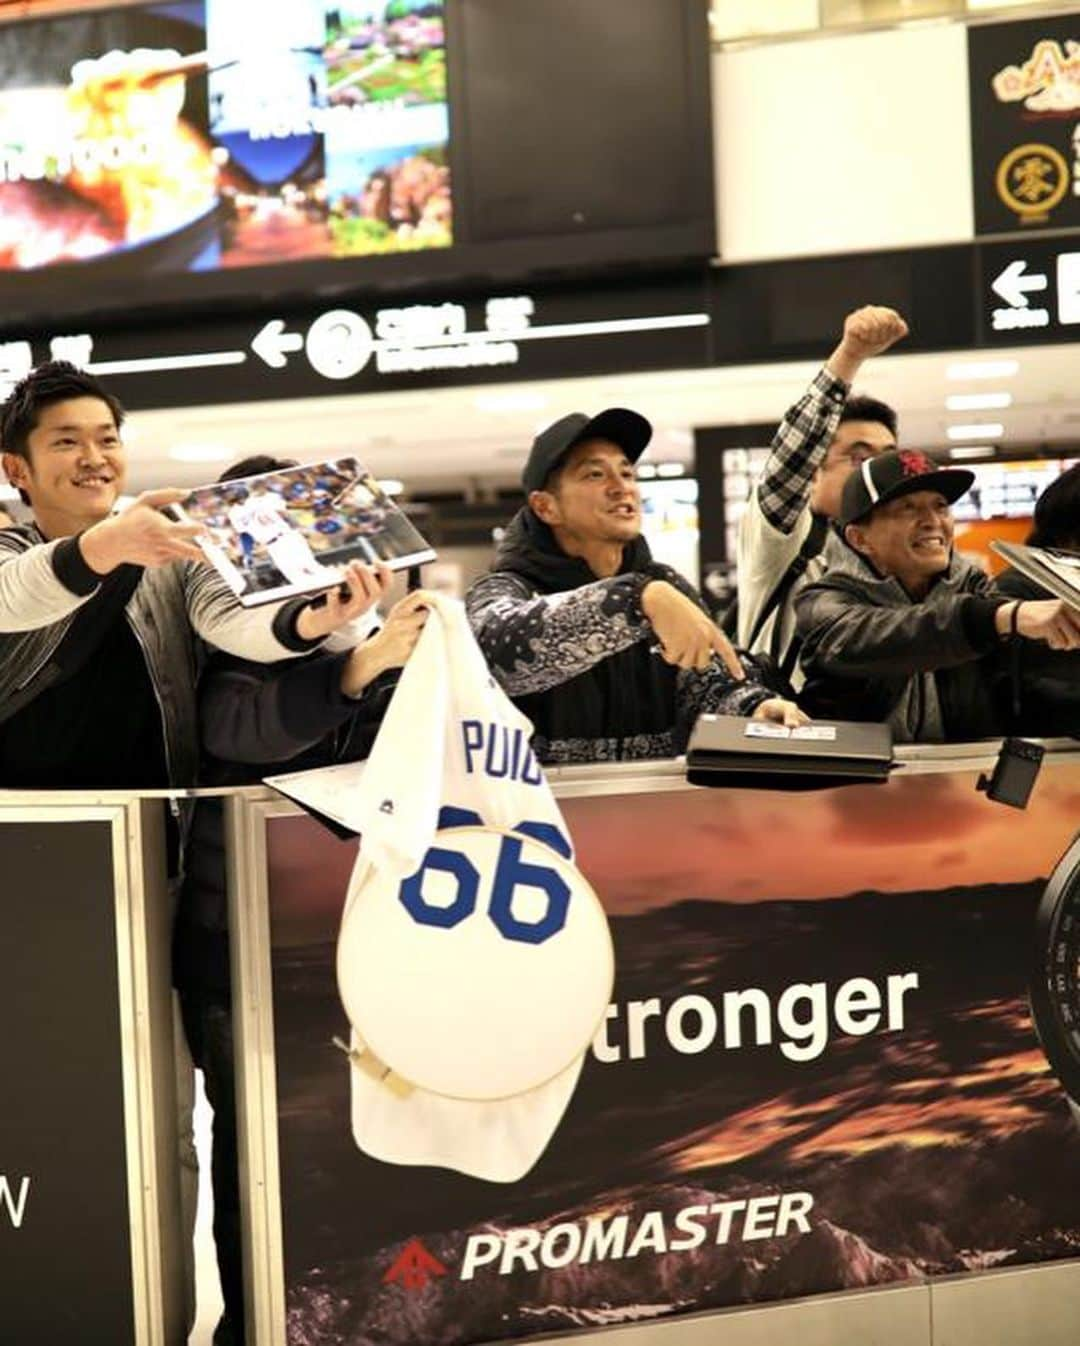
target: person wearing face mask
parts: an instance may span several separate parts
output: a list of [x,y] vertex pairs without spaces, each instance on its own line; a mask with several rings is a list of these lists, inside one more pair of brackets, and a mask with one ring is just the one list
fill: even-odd
[[1011,641],[1043,642],[1055,649],[1080,649],[1080,619],[1061,601],[1016,601],[997,591],[987,576],[954,553],[952,505],[972,486],[973,474],[965,469],[939,468],[922,453],[902,450],[873,457],[851,472],[843,488],[838,522],[847,550],[838,563],[798,595],[796,609],[806,682],[802,699],[808,710],[823,718],[889,722],[896,742],[943,742],[996,736],[1003,728],[991,667]]
[[752,661],[745,663],[709,616],[694,587],[669,567],[653,561],[641,529],[641,504],[634,466],[652,436],[649,422],[634,411],[613,407],[593,417],[574,412],[545,429],[534,441],[522,476],[527,502],[508,525],[491,572],[476,582],[465,597],[469,620],[496,679],[535,726],[534,750],[541,761],[551,763],[666,757],[682,751],[697,714],[706,710],[797,724],[806,720],[795,704],[772,693]]

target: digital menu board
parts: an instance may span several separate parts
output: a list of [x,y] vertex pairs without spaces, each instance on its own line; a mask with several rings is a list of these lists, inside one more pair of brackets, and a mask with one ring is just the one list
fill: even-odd
[[66,264],[87,263],[84,276],[196,272],[447,247],[452,241],[443,0],[289,0],[289,4],[253,6],[246,0],[187,0],[181,3],[141,5],[0,25],[0,271],[31,272]]
[[181,0],[177,3],[138,3],[0,23],[0,307],[5,325],[33,322],[46,315],[117,310],[143,315],[167,302],[213,306],[222,299],[309,292],[340,276],[354,261],[446,253],[454,242],[444,0],[298,0],[255,7],[245,0]]
[[[706,0],[635,0],[635,22],[627,24],[624,0],[342,0],[141,0],[85,5],[72,1],[35,18],[0,5],[0,328],[23,339],[64,318],[108,314],[139,327],[163,310],[208,314],[364,295],[501,286],[531,278],[684,263],[713,255],[715,235]],[[614,32],[620,36],[616,60],[596,60]],[[634,118],[626,116],[627,89],[633,89]]]

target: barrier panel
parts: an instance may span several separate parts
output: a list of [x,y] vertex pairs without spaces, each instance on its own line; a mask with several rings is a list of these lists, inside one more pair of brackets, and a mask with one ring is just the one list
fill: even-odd
[[440,1169],[393,1166],[365,1157],[351,1137],[349,1062],[333,1041],[349,1039],[334,972],[336,936],[356,843],[339,840],[283,798],[250,791],[230,801],[237,1007],[246,1112],[251,1318],[257,1346],[328,1346],[339,1343],[474,1343],[627,1324],[611,1338],[688,1342],[766,1343],[793,1331],[804,1346],[844,1339],[897,1343],[1071,1342],[1080,1305],[1079,1133],[1031,1023],[1026,988],[1036,957],[1036,908],[1080,821],[1080,753],[1051,751],[1026,812],[993,803],[975,789],[991,748],[979,746],[908,750],[890,782],[800,794],[688,787],[677,763],[572,768],[550,773],[576,846],[576,862],[607,908],[616,947],[616,990],[566,1114],[545,1153],[520,1182],[494,1184]]
[[161,801],[113,793],[98,795],[0,792],[0,1178],[0,1341],[54,1346],[175,1346],[185,1340],[180,1262],[174,1063],[169,985],[169,903],[166,889]]

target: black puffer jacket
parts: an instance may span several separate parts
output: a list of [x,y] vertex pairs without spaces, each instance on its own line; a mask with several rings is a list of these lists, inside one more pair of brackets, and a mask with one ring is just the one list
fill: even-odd
[[705,609],[697,592],[674,570],[653,560],[643,537],[626,546],[619,575],[598,580],[583,560],[565,555],[548,527],[526,508],[513,519],[498,550],[493,570],[470,587],[466,602],[470,623],[498,681],[535,726],[534,751],[547,763],[666,757],[682,751],[695,717],[704,710],[747,715],[771,694],[752,663],[745,683],[736,683],[718,663],[704,673],[677,670],[653,652],[655,636],[641,609],[641,593],[650,580],[666,580]]

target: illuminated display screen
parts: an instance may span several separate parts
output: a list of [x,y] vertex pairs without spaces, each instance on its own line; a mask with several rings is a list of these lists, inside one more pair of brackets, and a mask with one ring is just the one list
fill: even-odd
[[1076,459],[1045,459],[977,464],[957,463],[952,465],[970,468],[976,477],[970,492],[954,505],[954,516],[961,522],[1002,518],[1031,519],[1037,499],[1051,482],[1075,463]]
[[75,263],[79,277],[170,275],[445,248],[452,243],[444,0],[301,0],[253,5],[250,0],[190,0],[73,14],[0,26],[0,272],[35,272]]
[[640,480],[639,485],[642,504],[643,530],[648,541],[654,560],[672,566],[693,584],[698,584],[699,529],[698,512],[698,483],[694,478],[677,477],[670,479]]

